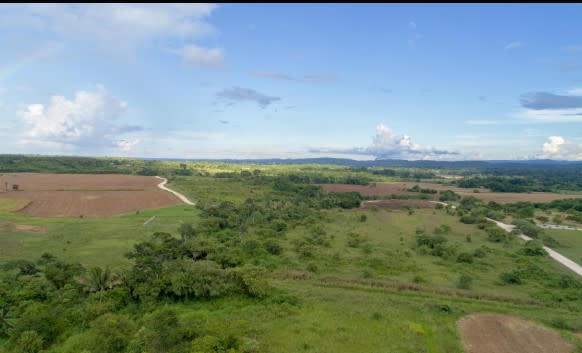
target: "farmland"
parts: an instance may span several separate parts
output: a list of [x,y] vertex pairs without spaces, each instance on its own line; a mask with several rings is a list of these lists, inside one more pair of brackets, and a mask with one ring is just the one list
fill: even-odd
[[[556,200],[571,198],[582,198],[582,193],[566,193],[562,194],[558,193],[536,192],[527,193],[501,192],[492,192],[486,189],[469,189],[457,187],[451,184],[444,183],[402,182],[378,182],[371,185],[326,184],[321,186],[326,190],[336,192],[345,192],[354,191],[366,196],[390,197],[392,195],[404,195],[411,196],[418,195],[418,193],[407,191],[417,185],[421,188],[436,190],[440,192],[450,190],[463,197],[468,196],[472,196],[480,199],[485,202],[494,201],[498,203],[527,202],[550,202]],[[427,198],[433,200],[438,200],[438,195],[432,194]]]
[[[385,176],[338,166],[226,165],[196,162],[181,168],[160,162],[160,175],[169,178],[169,187],[188,196],[197,206],[172,203],[159,208],[143,207],[113,216],[80,217],[26,214],[22,209],[28,199],[0,197],[0,291],[6,300],[13,328],[2,331],[6,342],[0,349],[12,353],[27,335],[41,338],[46,352],[112,351],[141,352],[219,352],[229,344],[233,352],[440,352],[472,352],[465,347],[470,340],[458,326],[468,315],[486,312],[507,315],[544,328],[555,346],[582,348],[582,341],[575,336],[582,330],[580,282],[569,270],[544,255],[530,252],[521,240],[508,234],[492,233],[487,222],[461,222],[467,215],[479,219],[481,212],[503,212],[480,203],[459,201],[456,211],[427,202],[442,195],[421,189],[465,191],[448,185],[411,180],[388,184]],[[6,194],[33,193],[119,193],[158,192],[175,197],[155,187],[159,180],[149,176],[127,175],[78,175],[31,174],[17,182],[22,191],[10,191]],[[547,231],[561,243],[555,248],[577,261],[581,254],[577,238],[567,239],[579,232]],[[119,274],[113,287],[95,291],[86,286],[88,275],[108,268]],[[410,197],[373,202],[352,192],[373,189]],[[521,205],[505,204],[513,219],[531,218],[536,213]],[[105,350],[114,337],[124,350]],[[358,182],[362,184],[323,184],[320,180]],[[509,335],[507,326],[491,334]],[[214,345],[211,350],[196,350],[208,343]],[[163,347],[156,337],[170,337]],[[109,326],[125,334],[119,336]]]
[[174,205],[181,203],[178,199],[171,194],[157,188],[158,179],[145,176],[114,175],[100,174],[96,175],[88,174],[57,174],[35,173],[11,173],[3,175],[0,179],[2,183],[11,187],[17,184],[18,190],[8,189],[0,194],[0,199],[14,199],[26,202],[17,212],[32,216],[59,217],[90,216],[111,216],[125,214],[141,210]]

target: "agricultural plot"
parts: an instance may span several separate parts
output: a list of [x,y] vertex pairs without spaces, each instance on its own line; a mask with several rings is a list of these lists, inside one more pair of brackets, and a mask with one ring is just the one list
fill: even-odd
[[[528,193],[518,193],[492,192],[486,189],[478,189],[479,192],[469,189],[456,187],[452,185],[435,183],[397,182],[385,182],[368,185],[332,184],[325,184],[321,185],[325,190],[333,192],[357,192],[364,196],[369,196],[388,197],[392,195],[409,195],[407,196],[419,195],[419,192],[412,192],[407,190],[417,185],[422,189],[433,189],[440,192],[450,190],[458,194],[463,197],[472,196],[480,199],[485,202],[494,201],[498,203],[529,202],[550,202],[556,200],[572,198],[582,198],[582,194],[565,194],[536,192]],[[438,194],[426,194],[430,200],[438,200]]]
[[4,190],[0,194],[0,199],[12,199],[26,201],[16,212],[25,215],[47,217],[112,216],[130,213],[141,210],[170,206],[182,203],[177,197],[168,192],[157,188],[160,180],[149,176],[82,174],[10,173],[2,175],[1,182]]

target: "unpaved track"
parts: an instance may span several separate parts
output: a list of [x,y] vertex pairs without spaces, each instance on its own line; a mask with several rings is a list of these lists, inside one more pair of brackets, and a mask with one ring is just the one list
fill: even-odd
[[570,353],[573,347],[556,332],[535,323],[510,316],[490,313],[478,313],[463,317],[457,322],[464,347],[465,353]]
[[[550,257],[557,261],[568,268],[573,271],[580,276],[582,276],[582,267],[573,261],[560,254],[554,250],[548,247],[544,246],[544,250],[548,253]],[[515,226],[507,224],[488,218],[488,220],[498,224],[496,225],[508,232],[511,232]],[[523,234],[519,234],[519,237],[527,241],[532,240],[532,238]]]
[[165,185],[167,184],[167,180],[168,179],[157,176],[155,177],[162,180],[162,182],[157,185],[159,189],[165,190],[173,194],[177,197],[183,202],[189,205],[194,205],[196,204],[192,202],[182,194],[175,191],[166,187]]

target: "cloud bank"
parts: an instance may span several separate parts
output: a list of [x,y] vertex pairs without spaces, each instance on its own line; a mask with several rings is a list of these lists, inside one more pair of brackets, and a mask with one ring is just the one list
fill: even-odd
[[542,152],[536,157],[541,158],[564,160],[582,160],[582,144],[576,144],[568,141],[561,136],[550,136],[547,141],[542,146]]
[[418,160],[441,160],[458,159],[462,156],[458,152],[443,150],[430,147],[424,147],[413,142],[410,136],[406,135],[396,135],[391,128],[381,124],[376,127],[376,133],[372,140],[372,144],[367,147],[359,147],[347,149],[311,149],[310,152],[317,153],[329,153],[344,154],[374,156],[378,159],[395,159]]
[[142,130],[140,126],[123,125],[119,126],[113,123],[127,108],[127,103],[109,95],[103,86],[97,85],[97,92],[78,91],[73,99],[68,99],[63,96],[52,96],[50,104],[46,106],[42,104],[31,104],[18,113],[25,127],[20,144],[47,146],[64,149],[79,148],[89,148],[93,149],[114,148],[123,151],[129,151],[138,144],[138,140],[119,139],[118,136],[123,134]]

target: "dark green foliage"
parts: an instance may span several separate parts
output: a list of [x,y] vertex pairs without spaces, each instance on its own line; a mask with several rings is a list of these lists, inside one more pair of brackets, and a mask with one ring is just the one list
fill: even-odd
[[458,201],[461,197],[461,196],[450,190],[445,190],[447,191],[441,191],[440,193],[439,200],[442,202]]
[[462,289],[468,290],[471,289],[473,281],[473,279],[471,276],[464,274],[463,274],[459,276],[457,283],[457,288]]
[[279,241],[278,241],[274,239],[269,239],[263,243],[263,246],[267,252],[273,255],[279,255],[282,253],[283,249]]
[[460,263],[469,263],[469,264],[473,263],[473,255],[469,253],[464,253],[466,252],[458,254],[457,259],[456,261]]
[[534,240],[530,241],[527,241],[524,245],[522,249],[520,251],[521,254],[528,256],[547,256],[546,252],[543,248],[543,244],[540,241]]
[[516,270],[513,270],[509,272],[504,272],[500,274],[499,278],[503,284],[517,284],[517,285],[522,283],[522,276],[520,272]]
[[106,313],[95,320],[90,324],[91,328],[88,333],[88,348],[93,352],[113,353],[125,351],[128,345],[130,340],[136,329],[134,323],[124,315]]

